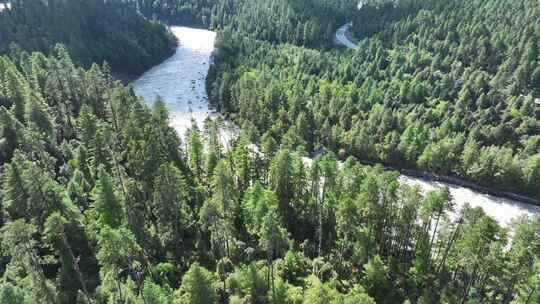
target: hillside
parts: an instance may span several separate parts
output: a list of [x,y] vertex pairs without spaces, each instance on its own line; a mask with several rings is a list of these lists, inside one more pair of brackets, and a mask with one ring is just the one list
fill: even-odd
[[[480,184],[538,197],[537,186],[540,182],[540,107],[534,104],[540,93],[540,73],[538,45],[540,31],[535,22],[540,11],[534,0],[515,3],[496,1],[404,1],[396,7],[392,5],[373,7],[366,5],[357,13],[354,26],[356,36],[362,38],[357,52],[306,48],[249,39],[242,28],[232,27],[221,32],[215,67],[209,82],[212,102],[223,111],[234,114],[238,123],[254,130],[254,140],[266,135],[291,148],[300,148],[309,153],[324,147],[346,156],[351,155],[365,161],[376,162],[402,168],[412,168],[461,177]],[[330,40],[325,33],[318,33],[315,40]]]
[[0,53],[6,54],[10,53],[16,57],[21,50],[28,52],[37,51],[51,53],[58,43],[65,45],[68,51],[73,57],[74,61],[87,67],[95,62],[100,64],[106,61],[112,68],[116,72],[131,74],[139,73],[160,62],[170,55],[175,44],[174,38],[163,24],[145,19],[137,13],[133,4],[118,0],[109,1],[99,0],[72,0],[68,1],[58,0],[41,1],[33,0],[16,0],[11,2],[12,6],[10,10],[6,10],[0,14]]
[[[540,183],[539,110],[534,101],[539,89],[536,79],[540,27],[532,22],[540,11],[533,1],[470,0],[369,1],[358,11],[356,1],[290,0],[135,0],[14,1],[14,9],[0,13],[0,36],[18,44],[16,48],[0,42],[0,303],[15,304],[443,304],[540,304],[540,216],[520,217],[506,227],[469,203],[458,209],[448,187],[425,192],[400,181],[398,172],[386,170],[381,164],[438,172],[537,197]],[[164,99],[144,100],[112,77],[112,70],[140,71],[167,56],[171,40],[165,25],[142,16],[156,15],[165,21],[212,27],[218,31],[216,47],[206,84],[211,102],[224,117],[206,120],[203,126],[192,125],[182,137],[170,126],[171,120]],[[348,20],[354,20],[354,32],[360,43],[357,51],[333,45],[334,31]],[[200,45],[178,55],[202,68],[208,66],[208,55],[200,56]],[[231,119],[239,125],[239,136],[224,144],[221,119]],[[179,64],[192,95],[204,72],[184,69],[188,64]],[[172,84],[180,73],[164,69]],[[178,101],[182,92],[169,94]]]

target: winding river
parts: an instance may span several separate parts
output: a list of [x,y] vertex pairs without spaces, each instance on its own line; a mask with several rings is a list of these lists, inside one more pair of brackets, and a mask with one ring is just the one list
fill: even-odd
[[[146,72],[133,83],[136,94],[144,98],[148,103],[152,103],[158,95],[162,97],[170,113],[170,125],[182,136],[191,125],[192,118],[201,127],[206,117],[214,117],[218,116],[209,106],[205,86],[205,80],[211,60],[216,34],[210,31],[184,27],[171,27],[172,31],[179,40],[179,44],[174,55],[159,65]],[[482,207],[487,214],[495,218],[504,226],[508,226],[513,219],[522,216],[529,216],[540,213],[540,207],[509,199],[501,198],[477,192],[466,188],[404,175],[399,180],[409,185],[418,186],[424,192],[445,186],[449,187],[451,193],[455,201],[457,209],[467,203],[475,207]],[[232,134],[229,130],[225,135]]]
[[335,35],[336,41],[337,43],[345,46],[350,49],[354,49],[354,50],[358,49],[358,46],[347,37],[347,33],[352,25],[351,23],[347,23],[341,27],[337,30]]

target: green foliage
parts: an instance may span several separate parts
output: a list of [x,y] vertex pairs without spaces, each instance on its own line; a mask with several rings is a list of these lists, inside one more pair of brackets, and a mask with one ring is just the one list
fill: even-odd
[[389,272],[388,268],[381,259],[381,256],[375,255],[364,265],[363,270],[364,277],[362,281],[362,285],[366,287],[371,295],[372,295],[381,302],[388,298],[389,284]]
[[171,302],[166,292],[164,292],[160,286],[152,282],[147,278],[144,283],[144,286],[142,291],[141,298],[143,298],[143,303],[154,304],[167,304]]
[[[249,126],[264,135],[260,145],[270,152],[277,145],[288,149],[319,153],[323,147],[345,157],[351,155],[363,161],[454,176],[486,186],[536,197],[538,193],[530,185],[528,172],[532,172],[538,150],[537,141],[539,109],[534,102],[540,91],[535,80],[535,66],[540,58],[533,46],[537,44],[538,32],[534,24],[540,16],[535,1],[526,1],[521,5],[491,1],[470,1],[465,4],[455,1],[408,0],[363,2],[360,10],[351,8],[348,1],[327,4],[334,11],[348,6],[347,14],[331,13],[327,21],[319,21],[317,0],[304,5],[289,1],[287,5],[294,9],[300,7],[306,12],[294,12],[301,18],[306,14],[314,17],[316,26],[331,24],[332,32],[315,31],[313,35],[320,44],[306,44],[317,49],[288,45],[296,40],[282,36],[281,29],[287,29],[288,25],[280,25],[278,29],[265,23],[266,16],[245,16],[242,9],[237,17],[239,21],[218,34],[215,62],[209,73],[209,93],[211,101],[220,111],[230,113],[239,126]],[[330,19],[336,16],[346,16],[353,21],[353,32],[360,39],[358,51],[329,51],[322,47],[340,24]],[[255,14],[265,6],[252,0],[250,14]],[[287,12],[280,1],[274,8]],[[259,21],[264,29],[258,31]]]
[[196,304],[217,303],[218,297],[216,290],[216,285],[217,281],[213,273],[211,273],[203,267],[202,267],[197,264],[193,264],[188,271],[183,275],[181,287],[179,291],[179,297],[173,302],[176,303],[181,304],[185,303]]
[[532,303],[536,302],[540,300],[540,296],[538,292],[540,285],[540,279],[539,274],[540,268],[540,264],[537,262],[533,267],[533,269],[529,278],[519,286],[518,292],[518,296],[516,298],[512,303],[515,304],[528,303]]
[[[540,182],[538,114],[533,97],[538,93],[536,29],[528,26],[538,10],[527,1],[520,5],[497,1],[401,1],[390,4],[385,1],[367,1],[359,12],[352,1],[106,1],[50,1],[46,4],[13,0],[14,11],[0,13],[0,26],[17,23],[23,48],[51,50],[52,42],[65,41],[68,48],[57,47],[51,56],[11,49],[11,58],[0,57],[0,158],[1,166],[0,303],[348,303],[537,303],[539,285],[540,217],[521,218],[506,229],[478,208],[465,207],[456,211],[448,188],[426,193],[399,183],[398,173],[363,165],[355,158],[459,176],[534,195]],[[143,13],[221,28],[208,88],[216,108],[230,113],[242,128],[241,135],[221,147],[218,120],[209,120],[199,129],[193,126],[184,145],[169,124],[164,102],[158,98],[151,108],[111,77],[108,65],[82,69],[71,60],[70,51],[77,62],[94,61],[113,44],[120,63],[141,60],[130,67],[150,64],[139,56],[150,45],[155,46],[152,59],[163,46],[146,27],[151,23],[160,34],[163,26],[147,21],[135,12],[136,4]],[[356,16],[380,16],[355,23],[354,30],[363,37],[359,51],[325,50],[336,25]],[[83,16],[100,14],[107,29],[106,41],[88,34],[86,30],[101,26]],[[75,46],[84,35],[89,55],[81,57]],[[496,19],[517,33],[514,38],[492,22]],[[13,39],[13,26],[1,34]],[[511,21],[524,20],[518,32]],[[141,48],[128,42],[145,40]],[[60,13],[66,18],[47,19]],[[308,153],[325,154],[309,159]],[[115,24],[127,25],[120,32]]]
[[2,283],[0,286],[0,301],[1,303],[10,304],[16,304],[31,303],[26,299],[25,298],[25,294],[23,290],[16,286],[14,286],[10,283],[9,282],[7,283]]
[[107,61],[115,71],[126,73],[138,73],[160,62],[169,55],[174,44],[174,38],[163,24],[145,19],[136,11],[134,3],[129,1],[77,0],[69,1],[53,0],[44,2],[29,0],[11,1],[11,9],[0,14],[0,26],[3,30],[0,46],[0,53],[9,53],[15,43],[21,49],[29,52],[33,51],[52,52],[58,42],[65,44],[67,49],[77,62],[89,67],[94,62],[100,63]]
[[308,288],[305,293],[305,298],[304,296],[303,304],[315,304],[332,303],[336,301],[338,296],[338,292],[328,284],[322,282],[317,278],[313,276],[308,278]]
[[106,227],[102,229],[98,238],[97,244],[99,248],[96,258],[103,267],[103,271],[122,271],[127,269],[132,266],[132,262],[139,257],[141,248],[137,243],[132,233],[127,228],[113,229]]
[[231,294],[237,296],[242,299],[255,302],[264,302],[269,288],[268,275],[268,269],[265,267],[261,267],[254,263],[252,263],[236,269],[235,272],[230,275],[228,279],[228,284]]
[[123,211],[122,205],[114,188],[110,175],[106,172],[104,168],[99,168],[98,177],[93,193],[94,207],[100,216],[99,221],[104,225],[114,228],[118,227],[121,224]]
[[355,285],[349,294],[345,295],[343,298],[342,303],[345,304],[354,304],[352,303],[361,304],[376,304],[377,302],[365,292],[365,290],[359,285]]
[[178,243],[188,243],[191,237],[190,236],[191,229],[189,227],[193,220],[191,212],[189,210],[189,195],[187,186],[181,171],[172,164],[166,164],[161,166],[155,179],[153,196],[150,207],[150,211],[156,218],[157,228],[156,232],[163,246],[177,246]]

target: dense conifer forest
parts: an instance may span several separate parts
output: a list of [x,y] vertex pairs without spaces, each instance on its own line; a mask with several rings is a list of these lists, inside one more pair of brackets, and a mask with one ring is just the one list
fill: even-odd
[[90,67],[93,62],[101,64],[105,61],[112,67],[113,71],[130,74],[137,74],[159,63],[172,53],[176,41],[163,24],[143,18],[136,10],[136,3],[116,0],[111,1],[99,0],[11,0],[11,9],[0,12],[0,53],[6,54],[20,50],[50,53],[58,43],[64,44],[74,61],[86,67]]
[[[211,18],[213,8],[222,0],[200,0],[196,1],[188,0],[136,0],[136,1],[141,13],[150,18],[157,18],[171,24],[179,24],[187,26],[206,27],[210,27]],[[230,1],[231,5],[234,1]]]
[[[466,207],[457,212],[448,188],[426,193],[398,182],[398,174],[378,166],[361,165],[363,160],[460,176],[476,182],[537,197],[540,180],[539,108],[533,103],[540,88],[536,75],[540,27],[533,22],[540,13],[535,1],[423,0],[397,2],[366,2],[358,12],[356,2],[311,0],[122,1],[108,0],[106,5],[115,25],[109,34],[140,38],[140,48],[130,47],[118,63],[98,52],[82,56],[71,38],[32,43],[75,27],[52,30],[13,16],[32,9],[0,13],[0,30],[6,21],[23,34],[16,47],[3,49],[0,58],[0,303],[206,304],[210,303],[255,304],[493,303],[526,304],[540,303],[540,217],[522,218],[505,228],[478,208]],[[207,81],[212,103],[242,128],[227,150],[220,136],[220,120],[207,120],[204,126],[193,125],[182,140],[170,126],[164,102],[159,98],[150,106],[113,78],[110,65],[120,68],[132,59],[138,70],[166,55],[157,50],[149,61],[140,61],[158,41],[168,46],[171,37],[160,23],[142,18],[137,11],[185,25],[211,26],[219,31],[214,62]],[[354,34],[361,44],[358,51],[340,49],[331,43],[335,29],[348,20],[354,20]],[[74,34],[90,50],[134,40],[96,40]],[[81,1],[50,1],[39,4],[62,11]],[[82,10],[73,20],[83,20],[93,10]],[[304,157],[322,149],[329,151],[311,159]]]
[[[297,45],[282,44],[283,39],[270,35],[264,41],[243,33],[246,29],[230,26],[220,32],[216,62],[209,79],[209,91],[212,101],[221,111],[232,114],[237,122],[251,130],[251,139],[255,141],[270,136],[284,147],[303,150],[309,153],[325,148],[345,156],[352,155],[363,161],[375,162],[402,168],[411,168],[460,177],[483,185],[539,197],[540,171],[540,106],[534,103],[540,96],[540,73],[538,45],[540,36],[540,28],[535,21],[540,18],[540,9],[534,0],[515,3],[500,1],[399,1],[361,7],[354,19],[354,34],[361,38],[359,51],[329,51],[322,48],[307,48],[291,39],[284,40]],[[309,41],[331,41],[329,35],[315,31],[317,39],[303,39]],[[294,1],[282,1],[291,6]]]
[[141,11],[147,16],[162,16],[166,20],[174,24],[183,24],[203,26],[218,30],[228,26],[237,32],[256,40],[269,41],[279,43],[286,43],[314,47],[330,47],[335,46],[330,38],[338,27],[347,20],[350,12],[354,11],[357,5],[356,1],[348,0],[335,0],[329,1],[321,0],[299,1],[275,0],[271,1],[229,0],[201,0],[197,1],[185,0],[138,0]]

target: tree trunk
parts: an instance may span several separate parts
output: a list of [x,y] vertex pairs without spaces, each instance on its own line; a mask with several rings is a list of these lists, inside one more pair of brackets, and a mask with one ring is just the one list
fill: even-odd
[[80,256],[79,258],[75,258],[74,254],[71,248],[71,247],[67,241],[66,235],[62,233],[61,238],[62,242],[68,251],[69,254],[73,262],[73,266],[78,278],[79,282],[80,283],[83,290],[83,292],[88,302],[88,303],[92,303],[83,275],[79,267],[79,263]]
[[437,269],[437,273],[440,274],[441,269],[444,265],[448,255],[454,242],[460,227],[463,221],[463,218],[460,218],[459,222],[454,231],[451,238],[450,238],[444,253],[443,256],[443,257]]

